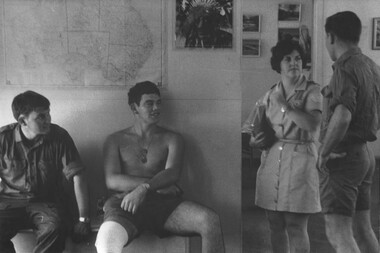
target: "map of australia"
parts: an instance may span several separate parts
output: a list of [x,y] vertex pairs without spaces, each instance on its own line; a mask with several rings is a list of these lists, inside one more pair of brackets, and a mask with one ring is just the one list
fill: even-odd
[[3,45],[6,85],[75,86],[87,86],[128,85],[141,80],[151,80],[157,83],[161,82],[162,74],[162,17],[161,0],[69,0],[65,1],[57,0],[34,1],[24,0],[6,0],[1,3],[3,10]]

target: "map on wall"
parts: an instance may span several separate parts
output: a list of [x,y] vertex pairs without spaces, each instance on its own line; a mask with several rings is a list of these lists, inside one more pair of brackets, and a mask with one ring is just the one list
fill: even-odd
[[1,21],[4,60],[3,75],[7,85],[75,86],[105,86],[114,85],[118,86],[129,85],[142,80],[148,80],[158,83],[162,83],[164,69],[163,65],[162,20],[162,2],[158,0],[70,0],[63,1],[59,0],[30,1],[26,0],[5,0],[0,3],[3,15]]

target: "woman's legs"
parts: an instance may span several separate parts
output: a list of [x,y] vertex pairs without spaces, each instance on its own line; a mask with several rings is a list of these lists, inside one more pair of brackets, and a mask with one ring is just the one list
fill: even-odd
[[309,238],[307,230],[308,221],[310,214],[291,213],[287,212],[288,213],[284,213],[286,227],[289,239],[290,251],[292,253],[310,253],[310,245]]
[[271,234],[271,241],[273,253],[289,253],[289,242],[288,235],[286,229],[285,217],[283,212],[281,212],[266,210],[266,214],[269,222]]
[[270,226],[272,247],[274,253],[306,253],[310,252],[310,246],[309,239],[307,231],[307,227],[308,221],[310,214],[304,214],[284,212],[273,211],[267,210],[266,213]]

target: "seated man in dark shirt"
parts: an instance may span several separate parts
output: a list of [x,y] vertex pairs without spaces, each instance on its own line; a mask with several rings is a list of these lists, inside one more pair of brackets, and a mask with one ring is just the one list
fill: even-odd
[[17,122],[0,128],[0,252],[5,253],[15,252],[11,239],[22,229],[32,228],[36,235],[36,245],[33,252],[63,252],[67,230],[65,218],[64,204],[66,200],[64,188],[72,179],[80,217],[74,228],[74,238],[81,240],[90,233],[89,218],[89,204],[87,184],[83,174],[84,168],[81,162],[79,154],[72,139],[67,131],[55,124],[51,124],[50,103],[48,99],[41,95],[32,91],[27,91],[16,96],[12,103],[12,111]]
[[190,201],[183,201],[180,195],[180,190],[176,184],[182,169],[184,145],[181,135],[158,125],[160,117],[161,105],[160,93],[155,84],[147,81],[135,84],[128,93],[129,103],[135,118],[134,124],[125,129],[112,134],[107,139],[104,146],[104,164],[106,184],[109,189],[117,192],[105,202],[104,212],[105,210],[104,221],[99,230],[96,242],[98,253],[120,253],[125,245],[131,241],[146,229],[153,231],[160,236],[171,234],[184,235],[198,233],[202,239],[202,252],[224,253],[224,246],[219,217],[215,212],[208,208]]

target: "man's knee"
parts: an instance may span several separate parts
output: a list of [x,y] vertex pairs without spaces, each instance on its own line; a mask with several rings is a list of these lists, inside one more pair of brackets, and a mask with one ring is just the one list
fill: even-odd
[[198,224],[201,231],[202,232],[206,233],[214,231],[217,229],[219,230],[220,228],[220,218],[218,214],[214,211],[210,209],[204,209],[206,210],[202,210],[197,216],[198,216]]
[[126,230],[123,226],[116,222],[112,221],[106,221],[100,227],[98,232],[95,244],[98,253],[109,252],[121,252],[123,247],[128,243],[129,238],[128,234]]
[[332,214],[329,214],[325,215],[325,225],[326,233],[327,237],[331,240],[337,241],[346,240],[349,238],[353,238],[352,221],[352,217],[342,215]]

